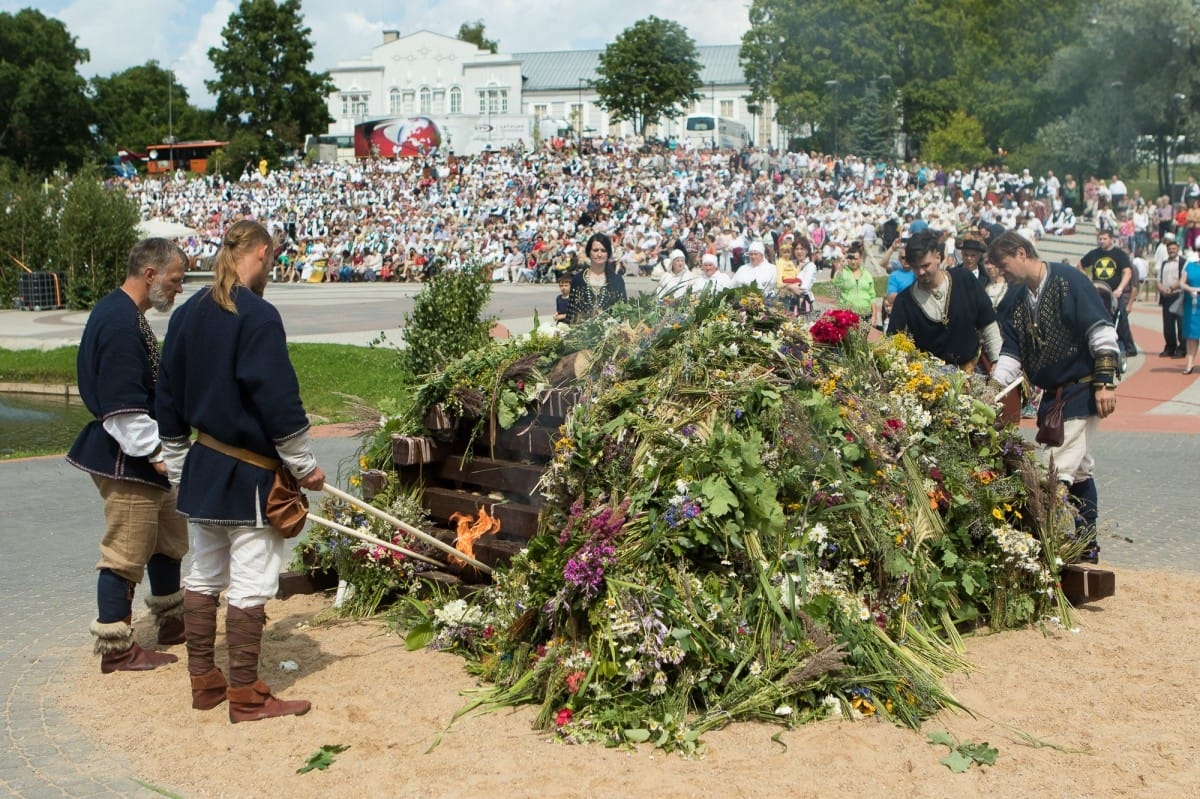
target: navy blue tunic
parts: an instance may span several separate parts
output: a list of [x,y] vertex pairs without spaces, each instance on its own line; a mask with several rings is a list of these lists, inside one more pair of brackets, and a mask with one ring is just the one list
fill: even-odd
[[[275,445],[305,433],[310,426],[300,399],[298,382],[287,352],[284,328],[277,309],[241,285],[232,291],[237,314],[221,309],[205,289],[180,306],[171,319],[160,363],[157,404],[160,433],[164,440],[182,440],[195,428],[226,444],[278,460]],[[182,472],[178,502],[178,509],[196,523],[250,526],[265,518],[265,502],[273,479],[273,472],[233,458],[196,443],[190,449]]]
[[119,287],[98,302],[90,314],[82,336],[77,356],[77,383],[82,400],[95,419],[83,428],[66,457],[69,463],[92,474],[157,486],[166,490],[170,487],[166,477],[159,475],[145,456],[132,456],[122,451],[117,441],[104,430],[102,422],[111,417],[127,414],[145,414],[153,417],[155,412],[155,386],[148,344],[141,331],[137,304]]
[[1002,354],[1019,359],[1032,384],[1050,393],[1043,399],[1042,408],[1047,409],[1055,392],[1061,387],[1067,400],[1063,418],[1084,418],[1097,413],[1091,384],[1095,362],[1089,346],[1089,336],[1096,326],[1113,324],[1097,292],[1086,275],[1068,264],[1050,262],[1048,279],[1036,307],[1030,306],[1028,289],[1022,285],[1017,288],[1010,313],[1000,321],[1003,338]]

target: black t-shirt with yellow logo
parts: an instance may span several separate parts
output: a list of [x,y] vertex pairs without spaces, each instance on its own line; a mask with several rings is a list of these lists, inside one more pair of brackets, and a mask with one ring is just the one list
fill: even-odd
[[1092,280],[1106,283],[1115,292],[1121,281],[1124,268],[1133,270],[1133,264],[1128,254],[1116,245],[1107,250],[1097,247],[1086,254],[1081,261],[1085,271]]

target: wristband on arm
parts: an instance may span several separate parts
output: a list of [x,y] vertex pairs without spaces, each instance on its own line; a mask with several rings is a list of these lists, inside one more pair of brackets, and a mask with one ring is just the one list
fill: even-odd
[[1118,360],[1117,355],[1109,352],[1104,352],[1095,356],[1095,360],[1092,383],[1094,390],[1103,387],[1111,387],[1115,385]]

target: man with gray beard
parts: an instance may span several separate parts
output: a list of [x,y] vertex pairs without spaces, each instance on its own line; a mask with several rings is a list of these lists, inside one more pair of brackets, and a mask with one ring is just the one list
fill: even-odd
[[175,655],[142,649],[134,640],[131,624],[134,589],[148,573],[151,595],[145,600],[155,618],[159,646],[184,643],[179,566],[188,546],[186,521],[176,511],[175,494],[169,483],[154,413],[159,344],[143,313],[152,308],[166,314],[181,291],[188,258],[178,246],[162,237],[143,240],[132,248],[124,283],[97,303],[88,318],[77,355],[77,378],[80,396],[94,418],[79,435],[67,456],[67,462],[91,474],[104,502],[106,529],[100,544],[97,589],[98,616],[91,626],[95,652],[101,656],[101,672],[150,670],[176,661]]

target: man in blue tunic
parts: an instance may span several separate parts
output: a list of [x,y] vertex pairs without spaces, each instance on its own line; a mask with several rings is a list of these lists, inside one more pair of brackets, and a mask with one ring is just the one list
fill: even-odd
[[[308,712],[307,700],[279,700],[257,676],[266,602],[276,594],[284,555],[284,539],[266,520],[266,503],[276,469],[283,464],[306,490],[321,490],[325,477],[310,448],[308,419],[301,403],[297,378],[289,359],[280,313],[262,298],[275,253],[271,234],[257,222],[243,219],[228,227],[214,262],[214,284],[191,298],[172,317],[161,362],[157,401],[158,419],[171,482],[179,486],[178,509],[189,517],[193,562],[185,581],[184,615],[194,708],[206,711],[229,699],[229,717],[233,723]],[[218,597],[227,589],[226,640],[229,652],[229,678],[216,666],[214,656]],[[194,445],[189,442],[192,429],[198,431]]]
[[1109,416],[1116,409],[1117,333],[1094,287],[1083,273],[1068,264],[1042,262],[1030,241],[1013,231],[1000,234],[989,246],[989,258],[1019,290],[1013,299],[1012,312],[1004,318],[1002,353],[991,377],[1002,386],[1007,386],[1024,371],[1031,382],[1045,392],[1039,410],[1040,427],[1056,397],[1063,407],[1063,440],[1060,445],[1043,447],[1042,456],[1052,460],[1059,480],[1076,504],[1078,536],[1088,544],[1080,559],[1098,563],[1099,549],[1096,534],[1098,503],[1092,446],[1099,419]]
[[159,645],[183,644],[182,595],[180,588],[180,562],[187,549],[186,523],[176,513],[175,493],[168,482],[157,425],[154,416],[159,344],[144,315],[150,308],[167,313],[181,290],[187,258],[176,244],[161,238],[150,238],[132,247],[125,282],[98,302],[88,318],[77,355],[77,380],[82,399],[95,418],[83,429],[66,457],[69,463],[90,473],[104,501],[106,528],[100,547],[97,587],[98,616],[91,626],[96,654],[101,656],[101,672],[149,670],[178,660],[173,654],[144,650],[134,641],[131,620],[135,586],[148,574],[151,594],[146,601],[156,620]]

